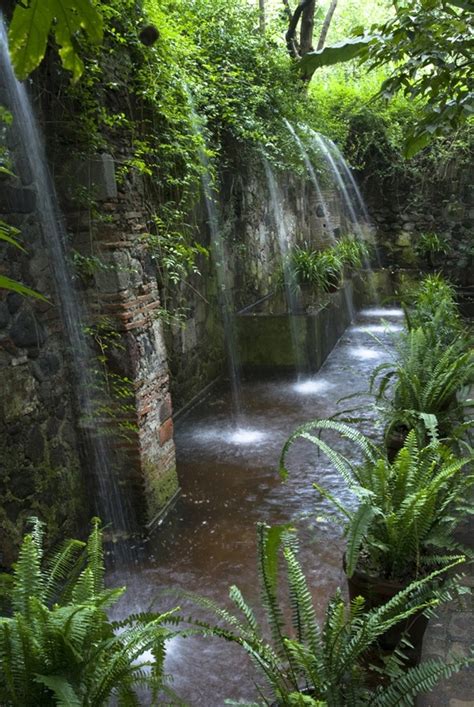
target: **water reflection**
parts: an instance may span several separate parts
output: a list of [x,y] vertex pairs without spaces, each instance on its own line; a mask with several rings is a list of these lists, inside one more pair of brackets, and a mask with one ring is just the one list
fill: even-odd
[[[258,607],[256,540],[255,526],[259,520],[271,524],[291,522],[298,527],[301,539],[301,560],[313,590],[317,613],[322,616],[329,595],[344,582],[341,560],[343,540],[339,529],[323,520],[330,507],[313,489],[311,481],[319,481],[346,503],[355,505],[354,498],[330,463],[307,440],[299,440],[290,451],[287,462],[292,474],[284,485],[277,473],[280,452],[285,441],[298,425],[316,418],[328,417],[347,407],[347,401],[336,402],[341,397],[366,391],[368,378],[375,365],[388,359],[395,336],[382,331],[379,338],[386,348],[373,348],[374,340],[365,329],[373,324],[383,326],[370,309],[364,312],[348,330],[319,373],[305,380],[246,381],[241,393],[246,422],[240,427],[233,426],[230,393],[224,390],[219,391],[192,410],[177,426],[176,437],[179,476],[183,494],[176,506],[147,544],[139,563],[130,567],[129,590],[121,607],[122,611],[136,611],[151,606],[162,612],[180,604],[185,615],[197,613],[190,605],[167,595],[163,590],[176,587],[205,595],[229,607],[228,586],[237,583],[249,603]],[[174,676],[173,688],[187,704],[206,707],[221,707],[227,699],[253,701],[258,697],[254,687],[255,674],[244,653],[232,645],[216,639],[194,637],[173,642],[167,655],[166,670]],[[356,459],[354,449],[334,434],[327,439],[343,453]],[[361,429],[375,440],[380,432],[370,419]],[[386,318],[391,310],[377,309],[379,320]],[[354,350],[375,353],[375,357],[354,355]],[[121,585],[121,575],[117,572],[109,581]],[[362,395],[358,400],[369,408],[369,400]]]

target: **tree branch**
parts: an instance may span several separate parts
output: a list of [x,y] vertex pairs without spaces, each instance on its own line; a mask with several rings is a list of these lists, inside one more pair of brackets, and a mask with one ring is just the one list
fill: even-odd
[[303,10],[301,19],[300,38],[300,52],[302,57],[308,52],[313,50],[312,42],[313,42],[314,17],[316,4],[315,0],[311,0]]
[[294,13],[292,13],[289,7],[288,0],[283,0],[289,14],[289,25],[285,37],[288,50],[291,56],[298,59],[301,56],[300,49],[296,40],[296,30],[302,14],[304,10],[312,4],[314,5],[315,0],[301,0]]
[[321,50],[324,46],[329,28],[337,5],[338,0],[331,0],[331,2],[324,21],[322,27],[319,39],[317,46],[317,50]]

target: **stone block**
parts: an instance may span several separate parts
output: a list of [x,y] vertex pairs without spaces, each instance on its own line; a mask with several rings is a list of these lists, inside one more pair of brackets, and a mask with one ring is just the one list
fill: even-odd
[[33,189],[23,188],[6,185],[2,185],[0,192],[0,213],[8,214],[11,213],[31,213],[35,210],[36,202],[36,193]]
[[182,332],[182,349],[183,353],[188,353],[196,347],[197,343],[197,332],[196,323],[195,319],[189,319],[184,325]]
[[122,291],[128,288],[131,278],[130,257],[127,252],[119,251],[114,253],[104,254],[101,258],[104,267],[100,269],[94,274],[95,283],[100,291],[106,293],[112,293]]
[[38,406],[38,401],[36,393],[36,383],[27,366],[18,366],[1,370],[0,389],[3,391],[0,399],[0,413],[6,423],[12,422],[34,412]]
[[83,160],[76,160],[68,165],[68,176],[73,178],[77,185],[84,187],[91,191],[92,197],[98,201],[104,201],[117,198],[117,188],[114,161],[110,154],[102,153]]
[[405,231],[403,231],[398,235],[397,240],[397,245],[401,247],[411,247],[411,234]]
[[159,436],[160,446],[162,446],[172,439],[173,435],[173,422],[171,418],[167,419],[160,427],[159,432]]
[[33,347],[38,348],[43,344],[46,338],[46,334],[43,327],[37,320],[32,311],[24,309],[17,312],[10,330],[10,337],[14,344],[19,348],[29,348]]

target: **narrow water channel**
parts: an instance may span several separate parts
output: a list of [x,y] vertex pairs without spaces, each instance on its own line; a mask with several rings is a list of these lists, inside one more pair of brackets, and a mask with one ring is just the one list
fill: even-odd
[[[176,587],[206,595],[227,605],[227,588],[235,582],[255,607],[257,599],[255,524],[259,521],[275,524],[292,521],[300,528],[301,557],[314,591],[315,600],[321,615],[329,596],[343,580],[341,561],[342,540],[338,529],[317,519],[324,505],[312,489],[312,480],[319,480],[334,493],[350,501],[342,481],[324,457],[305,441],[298,441],[289,454],[290,480],[282,485],[277,472],[279,454],[286,439],[299,424],[317,418],[325,418],[354,405],[354,401],[337,402],[342,397],[366,390],[371,369],[389,357],[402,322],[401,309],[371,308],[359,313],[321,369],[313,378],[296,382],[291,380],[249,381],[243,384],[242,397],[245,425],[237,430],[233,429],[230,393],[224,390],[212,394],[182,419],[176,430],[179,475],[183,493],[175,508],[137,556],[137,564],[127,567],[127,577],[116,574],[109,579],[115,584],[126,583],[129,587],[125,609],[144,610],[155,600],[154,608],[162,610],[177,604],[178,600],[163,595],[163,590]],[[256,699],[258,693],[252,688],[253,670],[242,651],[218,639],[188,638],[174,640],[169,646],[166,668],[174,677],[173,688],[187,704],[214,707],[224,705],[226,698],[246,700]],[[376,439],[380,433],[373,419],[358,428]],[[348,444],[333,438],[339,449]]]

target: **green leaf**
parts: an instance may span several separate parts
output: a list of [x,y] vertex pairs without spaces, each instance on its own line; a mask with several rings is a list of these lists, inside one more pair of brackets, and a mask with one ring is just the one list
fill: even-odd
[[36,682],[43,684],[54,693],[57,707],[80,707],[83,703],[81,698],[77,694],[69,682],[64,677],[52,675],[38,675],[36,678]]
[[45,302],[49,302],[49,300],[41,294],[34,290],[20,283],[5,276],[0,275],[0,289],[6,289],[15,292],[24,296],[34,297],[35,298]]
[[19,79],[25,79],[40,63],[44,56],[50,31],[54,33],[56,41],[60,46],[60,55],[64,67],[72,72],[74,82],[80,77],[84,68],[83,63],[76,50],[76,35],[83,30],[91,42],[100,43],[103,33],[102,17],[90,0],[32,0],[27,7],[20,4],[16,6],[9,31],[10,52],[15,71]]
[[19,79],[25,79],[38,66],[44,55],[48,38],[49,29],[53,20],[52,5],[41,0],[32,0],[27,7],[17,3],[10,26],[9,33],[10,52],[15,72]]
[[411,136],[407,139],[404,150],[404,154],[406,158],[411,158],[417,153],[424,148],[431,142],[432,136],[427,130],[422,133],[420,133],[414,136]]
[[365,51],[368,45],[375,40],[376,35],[368,35],[368,36],[349,39],[313,52],[309,52],[303,56],[299,63],[302,70],[305,75],[310,75],[318,68],[348,61],[362,55]]
[[446,0],[447,4],[452,5],[459,8],[470,12],[474,12],[474,4],[468,0]]

